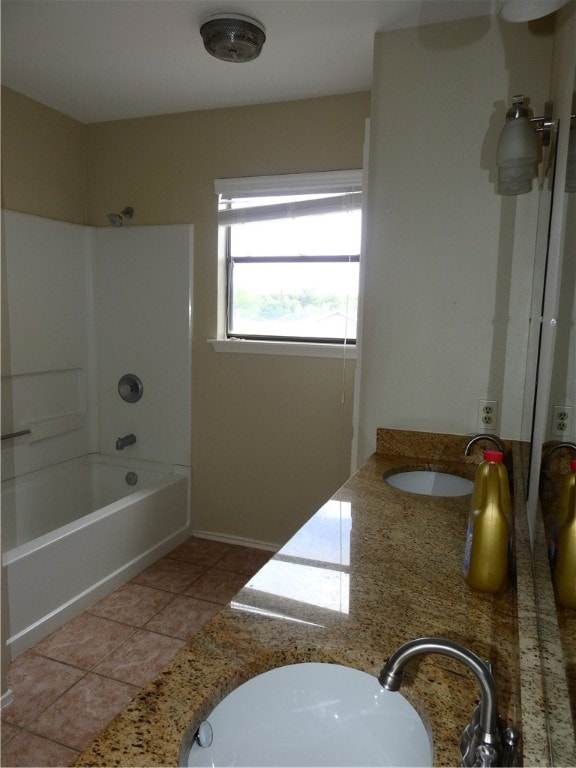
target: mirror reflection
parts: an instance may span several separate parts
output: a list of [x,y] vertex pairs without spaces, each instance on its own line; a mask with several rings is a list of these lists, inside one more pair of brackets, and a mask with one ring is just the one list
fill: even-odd
[[[562,210],[562,247],[559,268],[555,337],[550,374],[549,400],[542,406],[545,421],[539,482],[539,495],[542,518],[536,529],[534,560],[538,604],[540,609],[540,627],[544,644],[561,663],[557,669],[547,657],[547,689],[559,692],[566,688],[569,705],[564,713],[554,706],[550,706],[550,727],[553,764],[562,764],[562,739],[558,737],[563,728],[571,728],[576,719],[576,434],[574,420],[576,409],[576,348],[575,325],[576,299],[576,262],[574,255],[576,236],[576,198],[574,182],[574,143],[576,135],[576,118],[570,121],[568,146],[563,142],[568,161],[559,156],[555,192],[560,197],[553,202]],[[576,94],[572,96],[571,115],[576,112]],[[543,191],[544,201],[549,193]],[[560,124],[560,132],[566,128]]]

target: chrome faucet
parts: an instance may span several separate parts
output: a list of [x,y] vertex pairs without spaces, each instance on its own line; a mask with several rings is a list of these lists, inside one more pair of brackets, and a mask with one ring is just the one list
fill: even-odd
[[478,434],[472,437],[467,444],[464,450],[464,455],[469,456],[472,446],[477,442],[484,440],[492,442],[496,445],[498,450],[504,454],[505,450],[504,445],[501,439],[496,435],[488,433],[481,433],[483,434]]
[[562,449],[567,449],[572,450],[576,452],[576,443],[572,442],[566,442],[556,441],[549,446],[544,452],[542,456],[541,465],[543,470],[547,472],[549,463],[551,458],[554,453]]
[[115,446],[118,451],[122,450],[126,447],[132,445],[136,443],[136,436],[132,433],[122,437],[119,437],[116,442]]
[[554,486],[550,469],[550,464],[552,456],[558,451],[562,449],[572,450],[576,451],[576,443],[570,442],[555,441],[543,452],[541,460],[540,495],[543,500],[550,501],[554,498]]
[[404,668],[407,662],[417,656],[433,654],[447,655],[463,663],[473,672],[480,686],[480,701],[462,735],[460,746],[462,766],[509,766],[515,763],[518,740],[518,733],[509,727],[504,734],[499,721],[496,686],[489,664],[463,646],[449,639],[426,637],[410,641],[399,647],[386,662],[377,679],[383,688],[390,691],[398,691],[402,682]]

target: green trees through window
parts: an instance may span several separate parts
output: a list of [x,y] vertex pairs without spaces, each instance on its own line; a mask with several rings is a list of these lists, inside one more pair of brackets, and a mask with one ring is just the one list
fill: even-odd
[[[227,272],[227,337],[307,341],[354,342],[356,337],[361,229],[361,197],[358,172],[346,172],[335,181],[333,174],[314,174],[315,189],[307,191],[309,176],[288,177],[291,189],[284,190],[285,176],[245,181],[257,190],[253,193],[241,189],[242,180],[234,180],[236,193],[220,194],[219,224],[224,228]],[[269,187],[277,183],[279,189],[266,196],[257,189],[259,184]]]

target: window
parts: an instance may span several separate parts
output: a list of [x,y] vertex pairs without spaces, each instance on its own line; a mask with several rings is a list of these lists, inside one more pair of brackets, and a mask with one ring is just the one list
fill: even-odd
[[219,198],[219,217],[227,271],[227,338],[336,343],[354,343],[356,338],[361,230],[361,170],[239,179],[218,179],[215,185]]

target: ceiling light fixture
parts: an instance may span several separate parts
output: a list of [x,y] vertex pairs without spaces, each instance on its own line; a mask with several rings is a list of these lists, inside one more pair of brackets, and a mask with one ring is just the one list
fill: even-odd
[[214,14],[206,19],[200,28],[200,33],[203,39],[206,50],[216,58],[227,62],[242,63],[250,61],[258,57],[266,38],[265,29],[259,22],[249,17],[237,14],[223,14]]
[[500,9],[500,13],[503,19],[512,22],[526,22],[535,20],[541,18],[554,12],[566,4],[569,0],[505,0]]

